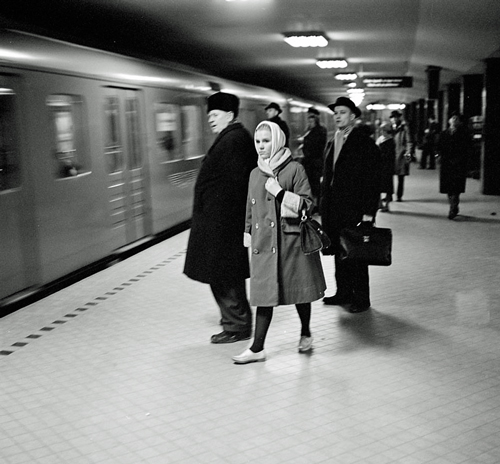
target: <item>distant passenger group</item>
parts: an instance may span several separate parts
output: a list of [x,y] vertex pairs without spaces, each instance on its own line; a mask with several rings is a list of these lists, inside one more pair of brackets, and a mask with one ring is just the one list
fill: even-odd
[[[300,248],[300,222],[303,215],[320,214],[323,228],[331,240],[331,246],[321,252],[325,255],[334,255],[336,294],[322,298],[325,305],[341,305],[351,313],[365,312],[371,308],[368,265],[340,259],[340,231],[344,228],[374,224],[377,211],[389,212],[394,192],[393,177],[397,179],[396,200],[403,201],[405,178],[415,157],[415,144],[399,110],[390,113],[390,122],[382,122],[376,135],[357,122],[362,113],[350,98],[340,97],[331,105],[336,129],[332,138],[327,144],[327,129],[321,124],[319,111],[311,106],[307,112],[308,121],[306,131],[297,141],[300,145],[295,157],[290,150],[290,132],[287,123],[279,117],[283,109],[274,101],[266,106],[267,120],[258,124],[253,137],[238,119],[239,99],[235,95],[219,92],[207,98],[208,123],[216,137],[203,161],[195,186],[191,231],[188,244],[184,272],[189,278],[209,284],[220,311],[222,332],[211,336],[211,344],[225,344],[254,338],[247,349],[232,358],[237,364],[266,361],[264,345],[275,305],[295,305],[301,325],[297,351],[304,353],[312,350],[313,338],[310,327],[312,302],[324,297],[326,283],[319,253],[305,255]],[[429,123],[425,133],[420,168],[434,169],[436,156],[441,155],[440,192],[448,195],[450,207],[448,218],[457,217],[460,194],[464,192],[470,141],[462,124],[461,115],[450,117],[448,130],[439,135],[439,128],[433,115],[429,115]],[[250,277],[250,304],[247,300],[245,280]],[[251,304],[256,307],[254,332]]]

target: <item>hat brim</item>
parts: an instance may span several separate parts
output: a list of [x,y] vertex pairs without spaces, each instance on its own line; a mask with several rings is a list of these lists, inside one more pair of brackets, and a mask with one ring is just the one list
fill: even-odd
[[327,106],[333,111],[335,111],[335,108],[338,106],[344,106],[350,109],[354,114],[356,118],[359,118],[361,115],[361,110],[353,104],[352,106],[346,104],[346,105],[345,105],[341,103],[337,104],[332,104]]

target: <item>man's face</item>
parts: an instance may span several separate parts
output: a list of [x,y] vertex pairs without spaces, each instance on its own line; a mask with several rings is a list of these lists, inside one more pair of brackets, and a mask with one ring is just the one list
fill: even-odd
[[399,125],[401,120],[400,117],[396,116],[392,116],[394,117],[390,117],[390,120],[392,124],[397,126]]
[[270,108],[266,110],[266,112],[268,119],[270,119],[278,115],[280,113],[274,108]]
[[214,134],[218,134],[224,130],[234,118],[234,112],[228,112],[221,110],[211,110],[208,114],[208,121],[211,129]]
[[338,129],[343,129],[352,124],[355,118],[354,114],[349,107],[340,105],[335,107],[334,114],[334,120],[336,125]]

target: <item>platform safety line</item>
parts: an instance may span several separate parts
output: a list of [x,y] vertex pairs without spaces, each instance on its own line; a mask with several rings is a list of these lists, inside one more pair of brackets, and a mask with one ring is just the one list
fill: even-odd
[[184,250],[155,265],[116,287],[100,296],[96,297],[93,301],[88,302],[69,313],[47,325],[41,328],[35,333],[26,336],[23,340],[12,344],[8,349],[0,350],[0,356],[8,356],[16,352],[21,348],[29,344],[33,340],[37,340],[47,333],[50,333],[58,327],[70,321],[77,316],[98,305],[100,302],[105,301],[119,292],[130,286],[158,270],[185,254],[187,250]]

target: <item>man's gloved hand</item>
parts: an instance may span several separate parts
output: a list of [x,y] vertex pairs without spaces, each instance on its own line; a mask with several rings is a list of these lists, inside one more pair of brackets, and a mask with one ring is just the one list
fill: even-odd
[[265,185],[265,189],[271,194],[276,197],[281,190],[283,190],[279,183],[275,178],[271,177],[269,178],[268,178]]

